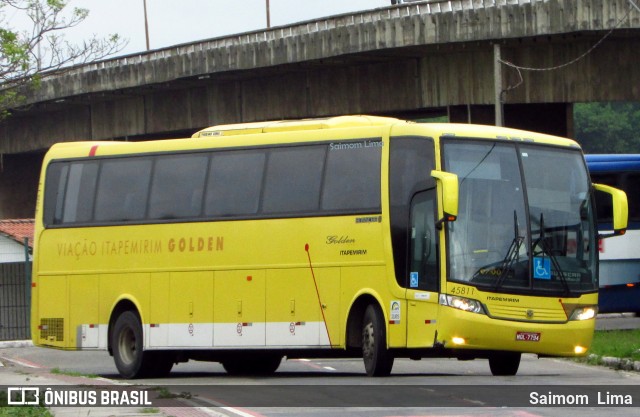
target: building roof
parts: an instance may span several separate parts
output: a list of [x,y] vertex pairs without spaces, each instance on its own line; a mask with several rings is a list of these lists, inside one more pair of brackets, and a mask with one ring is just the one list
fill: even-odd
[[6,219],[4,220],[0,220],[0,234],[3,234],[21,244],[24,244],[24,238],[29,238],[28,244],[31,249],[33,247],[34,225],[34,219]]

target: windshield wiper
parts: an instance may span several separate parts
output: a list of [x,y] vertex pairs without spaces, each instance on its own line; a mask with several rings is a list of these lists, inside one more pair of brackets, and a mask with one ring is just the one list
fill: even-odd
[[[552,252],[550,248],[548,248],[546,243],[545,234],[544,217],[542,211],[540,214],[540,237],[536,240],[532,246],[532,250],[535,250],[535,247],[539,245],[541,250],[540,252],[533,252],[534,263],[535,261],[536,254],[542,254],[544,259],[545,252],[550,260],[553,267],[556,270],[561,283],[565,291],[568,295],[570,292],[570,288],[562,270],[556,257]],[[550,276],[552,271],[549,271]]]
[[498,278],[494,287],[494,291],[499,289],[506,278],[512,266],[519,258],[519,252],[521,247],[524,240],[524,236],[519,236],[518,232],[518,228],[517,213],[514,209],[514,237],[500,266],[501,272]]

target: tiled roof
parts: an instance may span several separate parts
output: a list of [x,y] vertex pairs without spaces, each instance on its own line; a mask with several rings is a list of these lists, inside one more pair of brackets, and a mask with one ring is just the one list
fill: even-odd
[[29,239],[29,247],[33,248],[34,223],[34,219],[8,219],[4,220],[0,220],[0,233],[5,235],[23,245],[25,237]]

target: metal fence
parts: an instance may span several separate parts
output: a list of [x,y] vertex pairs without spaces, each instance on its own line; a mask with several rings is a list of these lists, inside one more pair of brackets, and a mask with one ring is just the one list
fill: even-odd
[[15,340],[23,340],[30,339],[30,318],[31,284],[31,263],[28,259],[28,251],[25,251],[24,261],[16,262],[0,263],[0,341]]

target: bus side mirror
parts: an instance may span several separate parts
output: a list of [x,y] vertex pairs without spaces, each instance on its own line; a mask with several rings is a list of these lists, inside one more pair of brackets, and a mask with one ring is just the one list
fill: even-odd
[[625,234],[628,222],[628,203],[626,193],[613,187],[601,184],[593,184],[593,187],[596,191],[608,194],[611,198],[612,205],[613,233],[607,234],[600,234],[598,238],[606,238]]
[[458,176],[455,174],[442,171],[432,170],[430,175],[438,180],[442,204],[443,216],[436,224],[439,230],[445,221],[446,222],[455,221],[457,217],[458,213],[459,187],[458,180]]

